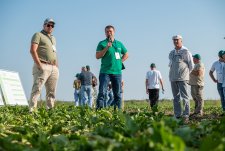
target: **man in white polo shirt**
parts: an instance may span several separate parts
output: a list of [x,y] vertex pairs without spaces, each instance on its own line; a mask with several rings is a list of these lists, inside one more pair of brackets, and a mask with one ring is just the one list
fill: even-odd
[[146,77],[146,93],[149,95],[150,105],[152,109],[155,105],[157,106],[159,97],[159,93],[160,85],[158,84],[161,84],[162,90],[163,92],[164,90],[162,78],[160,71],[156,70],[156,66],[153,62],[150,66],[151,70],[147,72]]
[[[215,61],[212,66],[209,72],[209,74],[212,80],[216,83],[217,83],[217,89],[220,96],[222,108],[224,112],[225,110],[225,102],[223,89],[225,88],[222,87],[223,81],[223,68],[224,64],[222,56],[223,56],[224,52],[224,50],[220,50],[218,54],[219,60]],[[216,71],[216,78],[214,77],[213,72]]]

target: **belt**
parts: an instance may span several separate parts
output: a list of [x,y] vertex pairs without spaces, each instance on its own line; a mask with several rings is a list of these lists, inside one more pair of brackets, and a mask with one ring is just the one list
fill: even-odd
[[44,61],[40,61],[41,63],[51,65],[57,65],[54,63],[46,62]]

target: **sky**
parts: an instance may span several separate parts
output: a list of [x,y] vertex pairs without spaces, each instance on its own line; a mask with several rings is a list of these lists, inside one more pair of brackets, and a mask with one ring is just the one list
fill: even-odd
[[[138,1],[134,0],[115,0],[111,1],[99,0],[67,0],[63,1],[47,0],[21,0],[17,1],[13,0],[0,0],[0,6],[0,69],[18,72],[27,98],[29,100],[32,84],[32,71],[33,61],[30,52],[30,46],[31,38],[34,33],[42,30],[44,20],[49,17],[54,19],[56,23],[53,34],[57,40],[57,48],[60,74],[58,83],[56,99],[64,101],[73,101],[73,82],[75,74],[80,72],[82,66],[90,65],[92,71],[98,78],[100,67],[100,60],[95,59],[96,48],[99,41],[105,39],[104,29],[106,25],[112,25],[116,28],[115,38],[123,43],[128,51],[129,57],[125,63],[126,68],[123,72],[123,78],[125,86],[124,95],[124,100],[141,100],[149,98],[145,91],[145,77],[151,63],[155,63],[157,68],[161,72],[165,86],[165,93],[160,95],[160,99],[172,99],[172,94],[169,79],[168,57],[169,53],[174,47],[171,37],[178,34],[183,36],[183,45],[189,49],[192,54],[199,53],[202,57],[202,61],[205,65],[206,70],[205,76],[204,99],[220,99],[216,88],[216,84],[212,82],[208,74],[213,62],[219,59],[217,55],[219,50],[225,49],[225,0],[172,0],[168,1],[160,0],[142,0]],[[45,99],[45,88],[40,98]]]

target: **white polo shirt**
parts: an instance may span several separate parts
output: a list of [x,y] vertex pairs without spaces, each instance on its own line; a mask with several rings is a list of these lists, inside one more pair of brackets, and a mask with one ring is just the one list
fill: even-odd
[[219,60],[215,62],[214,62],[210,70],[210,71],[214,72],[215,70],[216,72],[218,83],[223,83],[223,69],[224,63],[219,61]]
[[146,80],[147,78],[148,82],[147,88],[150,89],[159,89],[160,87],[160,79],[162,79],[162,77],[160,71],[159,71],[155,69],[148,71],[146,75]]

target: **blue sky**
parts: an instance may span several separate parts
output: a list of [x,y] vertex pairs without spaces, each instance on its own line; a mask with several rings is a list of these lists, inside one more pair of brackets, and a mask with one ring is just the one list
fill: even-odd
[[[126,48],[128,49],[129,57],[125,63],[126,69],[123,73],[123,78],[125,82],[125,99],[147,99],[144,82],[146,73],[149,69],[150,63],[154,62],[162,74],[165,85],[165,94],[160,96],[162,98],[172,98],[172,94],[168,77],[168,54],[174,48],[171,38],[173,35],[180,34],[183,36],[183,44],[190,50],[192,54],[199,53],[202,57],[202,61],[205,65],[206,69],[204,95],[206,99],[218,99],[219,97],[215,85],[209,77],[208,73],[213,62],[218,59],[217,55],[218,51],[225,48],[225,18],[225,0],[190,0],[186,1],[182,0],[159,1],[147,0],[138,1],[132,0],[117,0],[111,1],[97,0],[93,1],[89,0],[67,0],[63,1],[45,0],[33,1],[35,0],[22,0],[18,1],[10,0],[0,0],[0,17],[1,21],[0,36],[0,53],[0,69],[18,71],[27,97],[29,100],[32,83],[32,71],[33,61],[29,52],[30,46],[30,41],[33,34],[41,30],[45,18],[50,17],[54,19],[56,23],[54,34],[57,40],[57,45],[60,73],[60,77],[57,90],[57,99],[69,101],[73,100],[73,91],[72,84],[76,73],[80,72],[80,68],[85,65],[90,65],[93,73],[98,77],[100,66],[100,61],[95,58],[97,43],[105,38],[104,31],[104,27],[109,24],[115,25],[116,31],[115,39],[122,41]],[[43,92],[42,99],[45,93]]]

